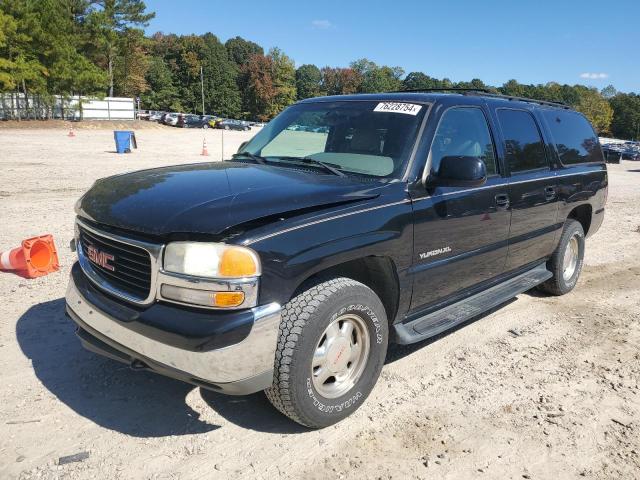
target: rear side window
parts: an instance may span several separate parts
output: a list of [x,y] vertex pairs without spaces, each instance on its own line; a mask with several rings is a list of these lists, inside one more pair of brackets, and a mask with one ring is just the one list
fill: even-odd
[[536,123],[533,117],[529,112],[522,110],[500,109],[497,112],[505,142],[506,159],[512,173],[548,167],[549,165],[545,155],[544,147],[540,133]]
[[579,114],[574,112],[558,110],[547,110],[542,112],[548,125],[554,142],[562,164],[567,165],[588,162],[603,162],[602,154],[598,144],[598,140],[594,132],[592,127],[586,118]]

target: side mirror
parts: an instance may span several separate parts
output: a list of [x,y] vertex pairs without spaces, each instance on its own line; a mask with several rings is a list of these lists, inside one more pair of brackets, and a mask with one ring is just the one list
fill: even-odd
[[245,141],[241,143],[237,151],[239,154],[249,142],[250,141]]
[[468,187],[481,186],[486,182],[487,177],[486,166],[483,160],[478,157],[472,156],[446,156],[441,159],[439,170],[436,175],[432,175],[429,179],[428,184],[434,186]]

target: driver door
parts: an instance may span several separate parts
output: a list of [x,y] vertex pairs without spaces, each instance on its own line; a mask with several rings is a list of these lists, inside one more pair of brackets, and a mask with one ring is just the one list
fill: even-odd
[[441,159],[447,156],[473,156],[481,158],[486,164],[488,178],[486,183],[479,187],[438,187],[426,189],[413,197],[414,219],[414,252],[412,269],[414,284],[411,307],[412,311],[421,311],[436,303],[461,294],[464,290],[494,278],[504,272],[508,248],[508,238],[511,212],[508,200],[508,186],[506,180],[499,172],[494,144],[486,114],[480,106],[456,106],[445,110],[439,121],[430,152],[431,170],[437,173]]

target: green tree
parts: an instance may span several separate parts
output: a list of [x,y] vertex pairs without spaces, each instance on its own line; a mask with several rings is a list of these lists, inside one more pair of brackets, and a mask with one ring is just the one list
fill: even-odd
[[146,75],[146,81],[149,87],[148,90],[141,95],[141,101],[146,109],[161,110],[179,111],[184,108],[180,102],[178,89],[173,83],[172,73],[162,57],[152,57]]
[[360,91],[364,93],[370,93],[392,91],[400,90],[402,86],[401,78],[404,74],[404,70],[400,67],[379,66],[368,59],[364,58],[352,62],[350,66],[355,71],[362,77],[362,82],[360,86]]
[[121,53],[119,49],[121,36],[127,31],[136,27],[146,26],[151,19],[155,17],[155,12],[146,13],[146,6],[143,0],[90,0],[91,9],[86,18],[86,23],[92,34],[95,44],[94,54],[97,58],[106,68],[108,77],[108,95],[113,97],[115,84],[114,71],[116,57]]
[[261,46],[253,42],[246,40],[239,36],[230,39],[225,42],[225,46],[230,60],[234,62],[236,65],[241,66],[247,62],[251,56],[256,54],[260,55],[264,55],[264,51]]
[[601,94],[604,98],[609,99],[615,97],[618,93],[616,89],[613,85],[610,84],[601,90]]
[[315,97],[320,95],[321,89],[322,75],[320,70],[317,66],[310,64],[306,64],[299,67],[296,71],[296,78],[297,98],[300,99]]
[[640,95],[635,93],[624,94],[619,92],[617,95],[609,100],[611,106],[613,110],[613,117],[611,125],[611,130],[613,135],[618,138],[625,139],[631,139],[640,140]]
[[352,94],[359,91],[362,82],[362,78],[358,72],[351,68],[335,68],[326,66],[321,71],[322,76],[321,87],[321,92],[325,95],[335,95]]
[[607,100],[595,88],[591,89],[583,88],[580,93],[580,99],[575,108],[584,114],[589,120],[599,134],[609,134],[613,115],[613,110]]
[[17,29],[17,23],[13,17],[0,11],[0,92],[13,89],[16,85],[13,77],[12,72],[15,67],[15,63],[9,58],[8,51],[8,41],[14,37]]
[[254,54],[248,60],[242,67],[243,74],[246,75],[247,83],[245,92],[247,109],[253,118],[263,121],[270,119],[272,108],[276,94],[276,90],[273,78],[273,58],[264,55]]
[[236,80],[238,72],[236,67],[229,58],[227,50],[214,34],[208,33],[203,36],[204,44],[202,63],[204,74],[205,107],[207,112],[237,118],[241,112],[241,101],[240,92]]
[[150,63],[150,57],[147,51],[147,45],[148,41],[141,30],[137,29],[130,29],[125,31],[119,36],[118,43],[118,51],[122,53],[116,57],[113,72],[114,87],[119,95],[130,97],[139,96],[149,88],[147,81],[146,76]]
[[271,104],[267,113],[270,118],[277,114],[286,107],[296,101],[296,84],[295,65],[292,59],[285,54],[279,48],[272,48],[266,56],[271,59],[273,84],[275,91],[275,96]]
[[526,90],[524,86],[519,83],[514,79],[511,79],[499,88],[500,93],[507,95],[522,97],[526,97]]
[[438,80],[429,76],[422,72],[410,72],[405,78],[402,83],[402,89],[407,90],[416,90],[434,88],[438,88],[439,84]]

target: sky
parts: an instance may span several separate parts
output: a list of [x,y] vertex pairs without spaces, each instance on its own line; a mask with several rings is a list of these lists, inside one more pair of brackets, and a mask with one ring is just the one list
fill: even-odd
[[157,32],[184,34],[213,32],[222,42],[236,35],[255,42],[266,48],[279,47],[294,60],[297,66],[307,63],[323,66],[347,66],[351,61],[365,57],[381,65],[400,66],[407,72],[421,71],[433,77],[462,81],[478,78],[491,85],[499,85],[513,78],[522,83],[577,83],[602,88],[612,83],[619,90],[640,92],[640,0],[611,0],[607,2],[587,0],[490,0],[424,1],[334,0],[311,1],[203,0],[146,0],[148,9],[157,13],[146,30],[150,34]]

